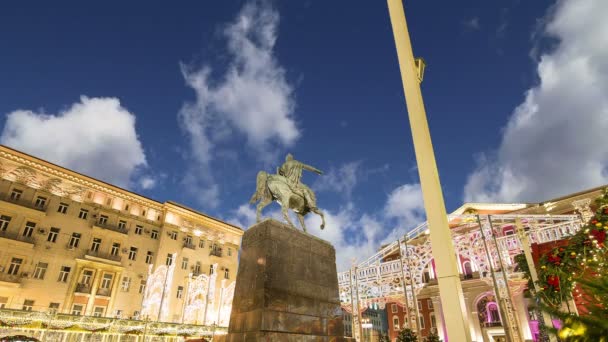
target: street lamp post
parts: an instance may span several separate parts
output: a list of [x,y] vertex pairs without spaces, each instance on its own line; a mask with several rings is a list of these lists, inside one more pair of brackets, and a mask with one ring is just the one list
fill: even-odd
[[456,261],[456,255],[448,225],[447,216],[425,110],[420,87],[424,69],[424,63],[421,59],[415,60],[413,53],[402,1],[398,0],[387,0],[394,36],[406,101],[425,208],[431,236],[431,245],[435,263],[441,303],[444,311],[444,317],[450,317],[446,322],[447,333],[450,341],[467,342],[471,339],[465,304]]

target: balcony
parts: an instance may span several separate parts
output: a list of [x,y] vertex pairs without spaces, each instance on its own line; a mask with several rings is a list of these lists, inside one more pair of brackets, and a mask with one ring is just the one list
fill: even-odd
[[78,283],[75,290],[76,293],[86,294],[90,294],[91,292],[91,286],[88,284],[86,284]]
[[32,247],[33,247],[35,243],[35,239],[33,237],[23,236],[21,233],[17,232],[4,231],[0,231],[0,238],[3,238],[28,244]]
[[222,257],[222,249],[220,248],[216,248],[211,250],[209,255],[211,256]]
[[17,274],[13,275],[4,273],[0,273],[0,283],[4,283],[10,286],[11,287],[20,287],[21,283],[23,277],[21,275]]
[[111,293],[111,289],[107,288],[99,288],[96,293],[97,296],[101,296],[110,297]]
[[192,243],[185,242],[183,245],[183,248],[194,249],[192,250],[196,249],[195,245]]
[[48,202],[43,205],[36,206],[35,200],[13,199],[10,198],[10,194],[8,194],[3,200],[10,205],[11,204],[26,208],[33,211],[33,213],[37,214],[38,215],[46,213],[46,211],[48,207]]
[[101,229],[108,230],[109,230],[123,234],[128,235],[128,229],[119,227],[119,226],[106,223],[104,223],[97,221],[98,222],[94,223],[94,227],[97,227]]
[[499,321],[494,321],[490,322],[484,322],[482,323],[483,327],[489,328],[490,327],[501,327],[502,325],[503,324]]
[[117,262],[121,262],[122,257],[119,255],[114,255],[110,253],[105,253],[97,251],[91,250],[87,250],[86,252],[86,256],[91,257],[104,259]]

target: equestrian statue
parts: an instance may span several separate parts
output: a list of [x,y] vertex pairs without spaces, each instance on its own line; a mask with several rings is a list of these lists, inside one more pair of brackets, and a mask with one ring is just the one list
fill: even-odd
[[322,220],[321,229],[324,229],[325,223],[324,215],[317,207],[315,194],[310,188],[301,182],[302,171],[305,170],[311,171],[321,175],[322,171],[294,159],[292,155],[288,154],[282,166],[278,168],[276,174],[270,174],[264,171],[258,172],[257,177],[256,191],[250,199],[250,203],[254,204],[258,202],[257,206],[256,215],[257,223],[261,218],[261,211],[269,204],[273,201],[277,201],[281,206],[281,210],[284,218],[291,227],[295,228],[288,215],[288,209],[292,209],[296,214],[303,230],[306,232],[306,228],[304,220],[304,216],[310,212],[312,212],[320,216]]

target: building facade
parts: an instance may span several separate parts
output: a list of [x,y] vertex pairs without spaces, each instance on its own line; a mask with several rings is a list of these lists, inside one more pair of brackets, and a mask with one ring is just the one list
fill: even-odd
[[[593,214],[593,202],[603,192],[601,187],[538,203],[511,204],[497,203],[467,203],[449,215],[449,222],[452,232],[472,341],[491,342],[505,340],[510,334],[513,341],[537,341],[539,332],[539,314],[525,294],[527,282],[514,259],[522,253],[525,240],[532,251],[546,245],[554,246],[578,231],[582,223],[588,221]],[[445,341],[445,321],[450,318],[443,315],[434,261],[430,244],[429,228],[425,223],[409,231],[404,238],[382,247],[376,254],[347,271],[339,274],[341,302],[345,311],[352,313],[353,335],[357,335],[357,327],[362,319],[362,313],[371,305],[378,305],[386,310],[391,341],[395,340],[400,330],[405,327],[415,330],[422,338],[434,331]],[[569,303],[569,307],[576,308],[576,303]]]
[[239,228],[173,202],[158,202],[0,145],[0,309],[47,312],[80,316],[106,317],[191,324],[227,326],[235,283],[240,242],[243,231]]

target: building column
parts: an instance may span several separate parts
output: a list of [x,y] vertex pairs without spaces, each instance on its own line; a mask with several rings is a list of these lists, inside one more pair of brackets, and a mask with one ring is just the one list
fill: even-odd
[[443,317],[443,311],[442,309],[439,295],[431,297],[434,313],[436,321],[437,331],[437,335],[444,341],[448,341],[447,336],[445,332],[445,325]]
[[[95,295],[99,286],[100,279],[102,271],[101,269],[96,269],[95,274],[90,284],[90,289],[91,289],[89,297],[86,308],[85,309],[85,315],[89,315],[88,316],[92,315],[95,299]],[[106,309],[106,316],[108,315],[107,308]],[[84,267],[83,270],[84,272]]]
[[107,317],[107,312],[109,309],[112,313],[114,310],[114,304],[115,302],[118,289],[121,285],[122,277],[122,271],[116,271],[114,272],[115,280],[112,285],[113,285],[112,288],[106,311],[106,315]]

